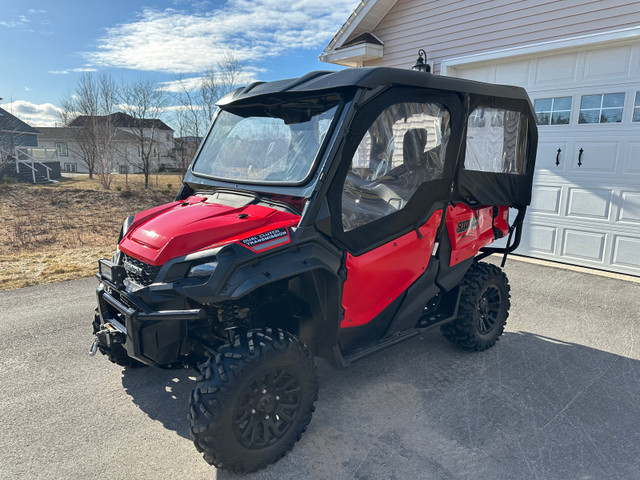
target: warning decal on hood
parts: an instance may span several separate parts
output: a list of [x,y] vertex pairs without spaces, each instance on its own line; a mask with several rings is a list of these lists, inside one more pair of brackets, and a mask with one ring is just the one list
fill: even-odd
[[290,241],[288,230],[285,228],[280,228],[266,232],[241,240],[241,243],[247,247],[255,251],[259,251],[285,243]]

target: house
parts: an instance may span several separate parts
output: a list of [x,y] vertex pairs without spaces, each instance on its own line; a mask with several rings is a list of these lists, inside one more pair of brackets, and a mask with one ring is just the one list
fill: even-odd
[[175,147],[174,148],[174,157],[176,160],[177,169],[181,171],[186,171],[194,157],[202,140],[202,137],[196,136],[185,136],[181,137],[176,137],[174,140]]
[[6,152],[12,152],[15,147],[38,147],[38,135],[40,132],[5,110],[0,107],[0,149]]
[[[63,171],[69,172],[88,173],[88,167],[83,157],[83,150],[80,138],[81,133],[79,127],[38,127],[41,133],[39,137],[39,145],[44,148],[56,150]],[[131,173],[139,172],[139,157],[138,153],[139,149],[137,137],[125,131],[116,130],[112,141],[113,153],[112,171],[124,173],[126,168]]]
[[425,49],[432,73],[526,87],[538,115],[539,143],[532,203],[529,208],[522,242],[517,254],[640,276],[640,8],[635,0],[602,0],[597,2],[496,0],[489,2],[462,2],[450,0],[363,0],[319,56],[322,61],[348,66],[386,66],[409,68],[416,62],[419,49]]
[[21,181],[36,183],[47,183],[60,177],[60,165],[55,151],[39,148],[38,143],[39,130],[30,126],[0,107],[0,179],[6,176],[15,178]]
[[84,159],[87,141],[82,139],[85,128],[93,122],[100,128],[104,125],[114,128],[109,140],[112,145],[111,151],[110,168],[115,173],[140,173],[142,169],[142,163],[143,155],[149,154],[153,171],[158,170],[172,169],[176,167],[174,152],[173,130],[159,119],[136,119],[122,112],[118,112],[107,116],[78,116],[65,127],[41,127],[40,145],[57,149],[62,166],[65,171],[87,173],[89,169],[87,163]]

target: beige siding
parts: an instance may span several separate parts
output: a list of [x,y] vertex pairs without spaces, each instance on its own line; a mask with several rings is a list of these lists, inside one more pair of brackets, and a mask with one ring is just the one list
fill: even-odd
[[525,45],[620,29],[640,25],[640,0],[520,0],[461,1],[457,0],[399,0],[373,31],[384,43],[384,59],[365,62],[366,66],[382,65],[405,68],[415,62],[418,48],[424,48],[435,65],[434,72],[439,73],[442,59]]

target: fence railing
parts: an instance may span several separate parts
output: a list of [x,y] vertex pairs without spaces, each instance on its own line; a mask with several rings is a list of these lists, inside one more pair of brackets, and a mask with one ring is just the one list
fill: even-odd
[[16,167],[16,172],[20,174],[20,165],[28,167],[31,171],[33,183],[36,183],[36,176],[38,172],[35,164],[39,164],[45,169],[47,180],[51,182],[51,176],[50,176],[52,169],[42,162],[49,161],[58,161],[57,149],[33,147],[16,147],[14,150],[14,155]]

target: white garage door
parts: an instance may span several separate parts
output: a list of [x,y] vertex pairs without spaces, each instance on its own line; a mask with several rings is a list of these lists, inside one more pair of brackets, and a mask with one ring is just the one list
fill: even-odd
[[532,203],[529,209],[522,244],[516,253],[640,276],[640,44],[636,43],[546,54],[488,63],[458,66],[448,74],[484,81],[525,86],[534,103],[539,120],[539,144]]

